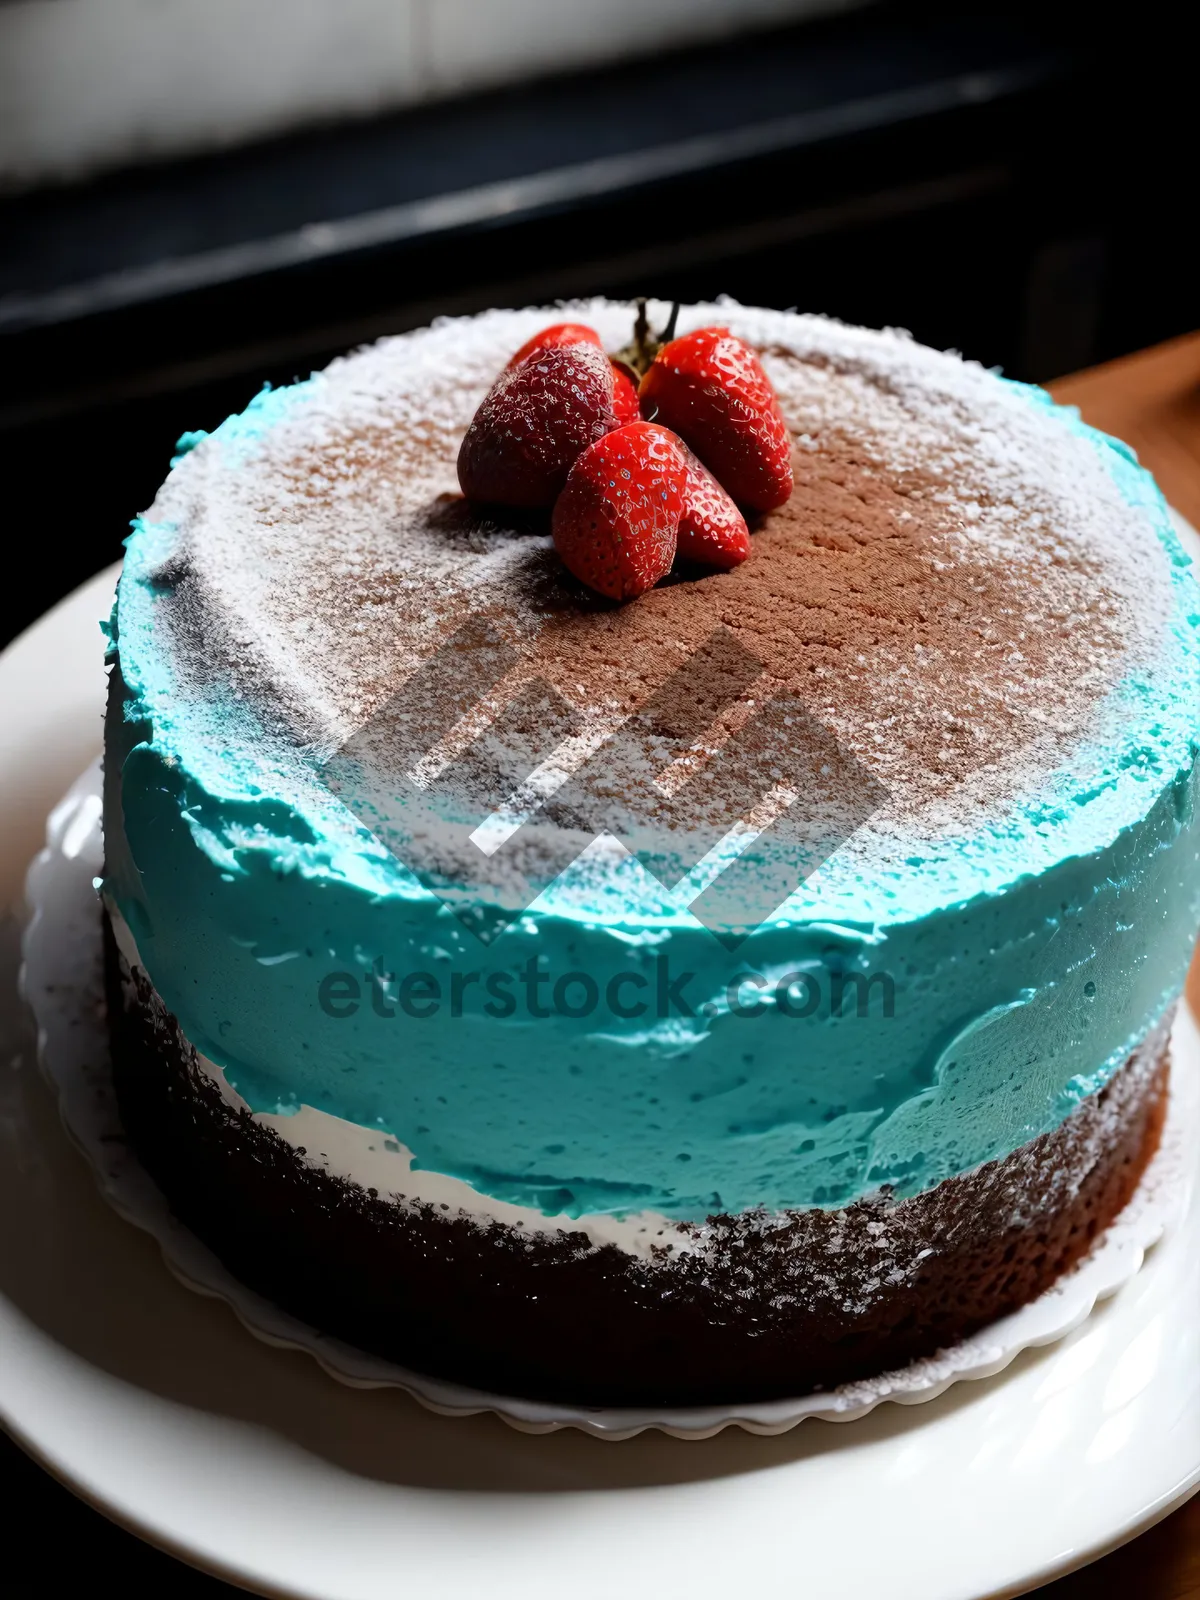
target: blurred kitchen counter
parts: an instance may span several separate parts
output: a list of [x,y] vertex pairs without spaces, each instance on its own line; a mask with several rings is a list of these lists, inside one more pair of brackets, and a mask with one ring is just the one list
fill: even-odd
[[[1170,503],[1200,529],[1200,333],[1195,333],[1056,381],[1048,386],[1057,402],[1078,406],[1085,421],[1129,443],[1154,475]],[[1200,1595],[1200,1496],[1145,1535],[1105,1559],[1040,1591],[1051,1600],[1099,1600],[1103,1597],[1137,1595],[1140,1600],[1196,1600]],[[1189,998],[1200,1016],[1200,952],[1189,978]]]

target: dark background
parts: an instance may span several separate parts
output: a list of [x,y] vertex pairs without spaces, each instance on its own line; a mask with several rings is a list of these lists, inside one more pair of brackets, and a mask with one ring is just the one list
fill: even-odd
[[[878,5],[834,19],[570,78],[559,79],[0,202],[0,466],[13,551],[26,556],[30,575],[8,590],[0,637],[10,637],[71,587],[117,555],[130,517],[148,504],[182,430],[212,427],[262,386],[305,375],[343,347],[447,313],[596,292],[694,299],[726,292],[745,302],[808,309],[871,325],[890,325],[1037,382],[1186,331],[1200,323],[1199,281],[1187,246],[1191,182],[1190,59],[1169,9],[1150,3],[1109,28],[1093,8]],[[462,215],[412,203],[480,190]]]
[[[181,431],[212,426],[262,386],[306,374],[343,347],[450,312],[595,292],[693,299],[725,292],[749,303],[809,309],[872,325],[895,325],[1024,379],[1041,381],[1188,330],[1200,323],[1200,284],[1188,247],[1194,143],[1188,112],[1190,59],[1168,7],[1131,8],[1124,27],[1107,27],[1093,8],[876,6],[840,18],[566,79],[560,79],[0,202],[0,465],[12,547],[30,571],[6,596],[0,637],[10,637],[71,587],[117,555],[130,517],[148,504]],[[446,217],[411,203],[514,180],[501,217]]]

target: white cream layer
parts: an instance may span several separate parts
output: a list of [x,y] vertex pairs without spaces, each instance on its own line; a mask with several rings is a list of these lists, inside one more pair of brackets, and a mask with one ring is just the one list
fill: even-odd
[[[703,1243],[707,1229],[693,1226],[684,1228],[659,1213],[649,1211],[621,1216],[602,1214],[548,1216],[533,1209],[493,1199],[457,1177],[413,1167],[413,1155],[404,1144],[382,1128],[368,1128],[304,1104],[291,1114],[254,1112],[227,1079],[221,1067],[196,1050],[197,1065],[232,1107],[249,1113],[256,1123],[276,1134],[308,1164],[399,1204],[436,1206],[454,1214],[462,1213],[482,1227],[495,1222],[517,1227],[530,1234],[584,1233],[594,1245],[612,1245],[630,1255],[648,1257],[656,1247],[677,1254],[694,1251]],[[151,985],[131,931],[113,902],[106,895],[105,904],[121,954],[131,969],[137,968]]]

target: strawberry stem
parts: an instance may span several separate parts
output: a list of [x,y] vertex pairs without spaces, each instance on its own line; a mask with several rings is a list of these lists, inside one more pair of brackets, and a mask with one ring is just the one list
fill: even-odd
[[615,354],[614,359],[630,367],[639,378],[648,371],[660,349],[674,338],[681,302],[674,302],[666,325],[660,334],[655,334],[651,331],[647,313],[647,299],[640,296],[636,301],[637,311],[631,343]]
[[653,355],[650,349],[651,337],[649,322],[647,314],[647,301],[644,297],[637,300],[637,314],[634,327],[634,346],[636,357],[634,364],[639,374],[644,374],[653,360]]

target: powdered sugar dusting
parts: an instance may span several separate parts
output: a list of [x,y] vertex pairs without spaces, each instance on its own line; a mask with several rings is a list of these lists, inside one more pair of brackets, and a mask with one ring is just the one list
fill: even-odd
[[[845,614],[862,638],[808,645],[814,605],[801,576],[770,597],[776,627],[799,662],[782,661],[780,640],[740,636],[766,663],[770,683],[803,693],[808,706],[889,789],[893,805],[872,826],[926,836],[969,826],[1055,766],[1086,733],[1106,693],[1132,672],[1152,672],[1172,608],[1170,573],[1150,515],[1127,503],[1095,443],[981,368],[896,335],[725,303],[685,310],[680,327],[725,322],[759,349],[796,439],[798,471],[809,461],[853,498],[867,479],[886,486],[897,550],[911,523],[909,589],[927,587],[934,603],[927,636],[893,605],[872,582]],[[230,685],[261,709],[283,745],[333,748],[371,718],[465,615],[488,614],[569,701],[618,720],[655,688],[634,636],[650,629],[664,678],[712,624],[714,598],[739,592],[685,584],[655,591],[613,621],[564,577],[542,522],[500,524],[472,513],[458,494],[454,460],[470,415],[513,350],[548,319],[538,308],[443,321],[339,360],[308,383],[267,397],[191,451],[166,482],[150,518],[176,524],[187,576],[172,612],[181,675]],[[595,300],[566,307],[614,348],[627,340],[633,308]],[[771,523],[752,562],[716,581],[767,580]]]

